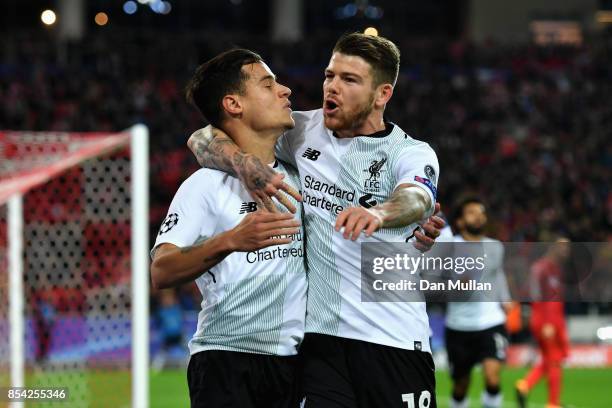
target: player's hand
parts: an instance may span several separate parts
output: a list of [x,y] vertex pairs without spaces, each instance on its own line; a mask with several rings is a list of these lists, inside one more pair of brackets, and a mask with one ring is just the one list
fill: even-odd
[[302,200],[300,193],[283,181],[285,174],[278,173],[268,166],[263,164],[256,157],[252,156],[249,160],[245,160],[244,167],[239,174],[240,179],[258,205],[258,207],[273,213],[280,213],[272,199],[272,196],[291,213],[295,213],[297,209],[290,201],[287,194],[291,196],[298,201]]
[[291,213],[273,213],[262,211],[256,211],[248,214],[236,227],[229,231],[228,237],[231,248],[235,251],[243,252],[256,250],[271,246],[288,244],[292,242],[292,238],[287,236],[297,234],[300,230],[300,221],[296,220]]
[[381,214],[375,209],[367,209],[363,207],[349,207],[344,210],[338,215],[335,226],[335,231],[340,231],[344,227],[343,235],[344,239],[350,239],[354,242],[363,231],[368,238],[383,225],[383,219]]
[[439,237],[441,231],[445,226],[446,224],[444,220],[436,215],[440,212],[440,204],[436,202],[435,207],[434,214],[430,217],[421,226],[424,232],[418,230],[414,232],[414,235],[417,240],[413,245],[418,251],[425,252],[431,249],[435,243],[435,239]]

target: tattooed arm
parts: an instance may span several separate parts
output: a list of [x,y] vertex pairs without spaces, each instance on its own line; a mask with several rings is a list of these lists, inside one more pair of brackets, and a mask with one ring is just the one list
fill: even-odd
[[406,227],[425,218],[428,209],[431,208],[431,199],[424,189],[418,186],[409,184],[403,184],[397,187],[389,199],[384,203],[370,208],[374,214],[378,215],[381,221],[381,227],[389,228]]
[[219,129],[208,126],[193,133],[187,143],[189,148],[197,158],[199,164],[204,167],[220,170],[240,179],[260,208],[265,208],[271,212],[279,212],[270,197],[274,197],[291,212],[295,214],[296,208],[288,199],[285,193],[289,194],[299,201],[301,198],[300,193],[282,181],[285,175],[276,172],[253,155],[242,152],[232,139]]
[[276,214],[257,211],[247,215],[236,227],[197,244],[187,247],[181,247],[168,243],[161,244],[156,249],[151,268],[152,283],[157,290],[177,286],[192,281],[219,263],[232,252],[240,252],[255,251],[269,246],[289,244],[291,240],[288,236],[296,235],[299,231],[299,223],[290,213]]
[[[335,226],[336,232],[344,228],[343,237],[355,241],[363,231],[368,237],[381,228],[394,228],[408,226],[425,218],[427,211],[431,206],[431,198],[421,187],[411,184],[400,184],[386,202],[367,209],[363,207],[350,207],[344,210],[338,215]],[[421,250],[429,249],[446,223],[439,217],[433,214],[423,225],[426,234],[416,231],[415,236],[418,241],[417,248]],[[434,214],[439,211],[440,205],[436,202]]]

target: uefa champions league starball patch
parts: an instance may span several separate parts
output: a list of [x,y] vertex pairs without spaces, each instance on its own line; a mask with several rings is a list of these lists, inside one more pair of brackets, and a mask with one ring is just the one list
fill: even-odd
[[179,218],[178,214],[176,213],[170,213],[166,218],[162,224],[158,235],[161,235],[170,231],[174,226],[178,224]]

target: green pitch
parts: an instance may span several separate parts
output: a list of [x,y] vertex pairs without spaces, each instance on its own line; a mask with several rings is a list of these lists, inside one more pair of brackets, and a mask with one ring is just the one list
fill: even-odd
[[[608,408],[612,406],[612,369],[564,369],[562,400],[563,406],[579,408]],[[151,373],[150,385],[151,395],[151,408],[179,407],[189,407],[186,381],[186,372],[182,369],[157,373]],[[513,388],[513,383],[525,373],[525,369],[507,369],[503,375],[503,382],[504,408],[515,407]],[[437,386],[438,406],[443,408],[448,406],[450,384],[447,372],[437,372]],[[546,401],[546,385],[542,381],[531,393],[529,400],[532,408],[544,408]],[[471,407],[480,407],[480,394],[482,387],[481,372],[474,372],[472,378]]]
[[[611,393],[608,389],[612,386],[612,369],[565,369],[563,373],[563,383],[561,401],[564,407],[585,408],[608,408],[612,406]],[[506,369],[502,376],[504,408],[516,408],[514,390],[513,386],[516,380],[524,376],[527,369]],[[436,374],[437,382],[438,407],[447,407],[450,393],[450,380],[447,372],[440,372]],[[528,399],[530,408],[544,408],[547,400],[547,391],[545,378],[533,389]],[[482,388],[482,373],[474,371],[472,375],[472,384],[470,392],[471,406],[480,407],[480,396]]]
[[[30,387],[68,387],[70,394],[70,402],[36,403],[36,407],[98,407],[102,408],[115,407],[120,408],[129,407],[131,380],[129,372],[108,370],[72,371],[68,370],[62,372],[46,373],[31,371],[27,373],[26,383]],[[563,380],[562,403],[569,408],[612,408],[612,368],[608,369],[565,369]],[[188,407],[189,403],[186,382],[186,370],[165,370],[159,373],[150,372],[150,400],[152,408],[163,408]],[[515,408],[513,385],[516,380],[525,374],[526,369],[506,369],[503,374],[503,408]],[[437,386],[438,406],[442,408],[448,407],[450,381],[446,372],[437,372]],[[471,394],[471,407],[479,407],[482,387],[482,377],[480,371],[474,371],[472,378]],[[529,399],[531,408],[544,408],[546,401],[546,385],[542,381],[532,392]],[[8,381],[0,381],[0,385],[8,385]],[[0,380],[9,380],[1,376]],[[0,400],[0,408],[4,406]]]

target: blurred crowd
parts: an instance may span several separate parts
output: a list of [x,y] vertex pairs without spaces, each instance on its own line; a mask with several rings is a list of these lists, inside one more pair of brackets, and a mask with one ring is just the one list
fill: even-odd
[[[612,103],[612,38],[591,39],[584,47],[561,47],[511,46],[493,43],[475,45],[465,42],[443,42],[392,38],[399,46],[403,56],[400,77],[387,111],[387,119],[399,125],[413,137],[429,142],[437,152],[442,173],[438,187],[443,208],[450,212],[456,198],[467,191],[480,194],[488,203],[492,235],[504,241],[545,241],[559,231],[578,241],[609,241],[612,237]],[[184,144],[191,133],[205,124],[197,111],[185,102],[183,89],[197,65],[232,45],[250,48],[261,54],[284,84],[292,88],[293,109],[306,110],[321,107],[323,71],[337,36],[322,31],[295,45],[275,45],[267,38],[238,33],[205,32],[188,35],[147,32],[114,32],[107,34],[97,33],[78,43],[62,43],[47,35],[13,33],[0,44],[0,128],[18,130],[84,131],[120,131],[139,121],[149,126],[151,134],[151,241],[179,184],[198,166]]]

